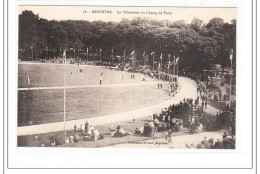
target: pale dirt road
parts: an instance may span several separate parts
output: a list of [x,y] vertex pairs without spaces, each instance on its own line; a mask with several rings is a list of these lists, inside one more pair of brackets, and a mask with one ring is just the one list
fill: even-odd
[[186,148],[186,144],[192,144],[196,147],[206,136],[208,140],[209,139],[214,138],[214,141],[218,140],[216,139],[222,140],[222,135],[224,134],[225,130],[219,130],[221,131],[213,132],[204,132],[198,133],[191,135],[190,134],[177,136],[172,136],[172,143],[170,144],[166,144],[166,142],[164,138],[150,140],[144,141],[134,142],[130,142],[126,144],[119,144],[111,146],[106,146],[109,148],[154,148],[167,148],[182,149]]

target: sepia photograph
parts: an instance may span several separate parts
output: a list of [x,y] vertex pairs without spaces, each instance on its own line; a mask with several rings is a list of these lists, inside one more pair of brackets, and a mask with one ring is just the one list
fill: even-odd
[[200,7],[146,7],[80,6],[52,6],[36,5],[32,6],[20,5],[18,16],[18,55],[17,75],[18,79],[17,94],[17,147],[90,148],[124,148],[207,149],[236,149],[236,60],[237,8]]

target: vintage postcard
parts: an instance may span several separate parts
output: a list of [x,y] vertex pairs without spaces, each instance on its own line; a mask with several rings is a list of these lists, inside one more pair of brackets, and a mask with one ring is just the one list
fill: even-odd
[[95,148],[99,147],[114,148],[163,148],[186,149],[236,149],[236,56],[237,8],[229,8],[157,7],[69,6],[32,6],[20,5],[19,9],[18,32],[18,86],[17,98],[18,102],[17,115],[17,147]]
[[[230,173],[232,168],[238,173],[254,173],[256,164],[256,115],[254,79],[255,64],[253,19],[254,5],[252,1],[234,0],[225,1],[215,0],[208,0],[163,1],[103,1],[59,0],[29,1],[5,0],[6,19],[4,33],[4,72],[6,76],[4,80],[4,148],[3,152],[4,170],[8,173],[20,173],[24,171],[28,174],[45,169],[50,173],[57,173],[57,169],[105,169],[190,169],[195,173],[207,173],[210,168],[214,173],[218,168],[223,173]],[[181,173],[187,173],[191,170],[177,170]],[[63,173],[71,173],[71,170],[62,170]]]

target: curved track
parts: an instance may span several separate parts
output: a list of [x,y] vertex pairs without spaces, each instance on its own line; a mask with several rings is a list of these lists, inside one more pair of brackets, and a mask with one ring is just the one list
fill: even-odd
[[[188,78],[183,77],[179,77],[179,90],[177,94],[173,97],[172,98],[161,103],[146,107],[139,109],[123,112],[115,114],[96,117],[85,119],[74,120],[68,121],[65,122],[65,129],[68,130],[72,130],[75,123],[78,125],[84,124],[87,119],[90,124],[97,125],[106,124],[128,120],[131,120],[135,118],[140,118],[148,116],[153,114],[154,113],[160,113],[163,108],[167,107],[172,104],[176,104],[178,103],[185,98],[196,98],[197,94],[196,89],[196,82]],[[20,127],[17,128],[17,136],[20,136],[37,134],[53,132],[62,131],[64,130],[64,122],[55,122],[57,123],[52,123],[37,125],[28,126]]]

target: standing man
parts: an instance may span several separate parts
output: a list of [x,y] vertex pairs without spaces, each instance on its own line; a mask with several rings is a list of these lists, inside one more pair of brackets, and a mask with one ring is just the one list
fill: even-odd
[[191,119],[192,124],[195,124],[195,116],[192,116]]
[[82,123],[79,130],[81,134],[81,136],[83,132]]
[[74,133],[77,133],[77,126],[75,122],[74,129]]
[[100,80],[100,86],[102,83],[102,73],[101,71]]
[[220,89],[219,94],[219,101],[223,100],[222,99],[222,91]]

